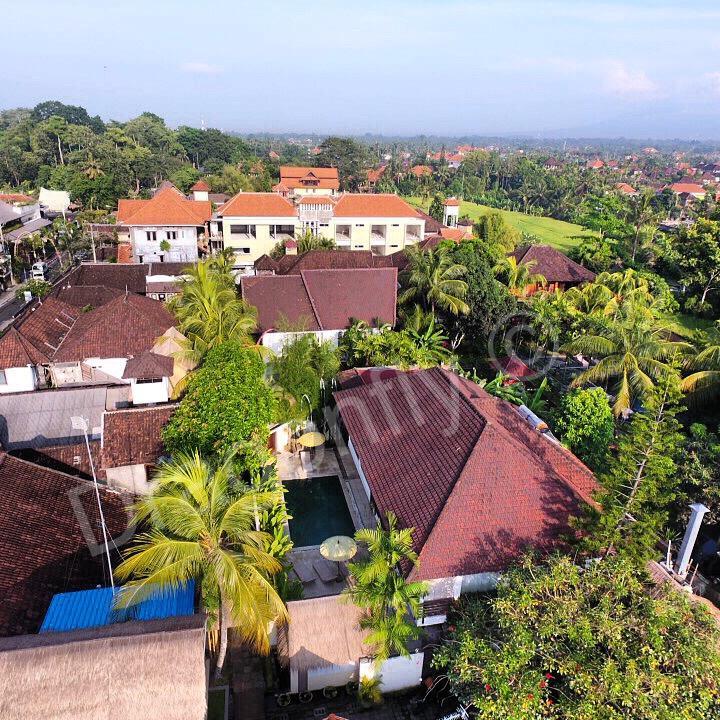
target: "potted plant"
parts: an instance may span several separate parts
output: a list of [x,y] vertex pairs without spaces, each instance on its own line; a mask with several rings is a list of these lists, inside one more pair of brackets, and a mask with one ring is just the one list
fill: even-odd
[[362,707],[367,709],[382,703],[382,694],[380,689],[381,683],[381,675],[371,677],[363,677],[360,681],[357,693],[359,701]]

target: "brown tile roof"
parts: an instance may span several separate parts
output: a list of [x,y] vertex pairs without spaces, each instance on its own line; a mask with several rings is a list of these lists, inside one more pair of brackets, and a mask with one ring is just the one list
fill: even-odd
[[297,213],[293,204],[276,193],[252,193],[240,192],[218,209],[218,215],[225,217],[295,217]]
[[60,285],[55,287],[51,293],[51,296],[75,308],[80,309],[88,307],[95,308],[99,307],[116,298],[124,294],[121,289],[99,285],[95,286],[87,285],[67,286]]
[[[338,170],[334,168],[302,167],[287,166],[280,166],[280,183],[291,189],[307,187],[335,190],[339,189],[339,181]],[[312,184],[308,183],[309,179],[313,181]]]
[[39,303],[28,313],[22,317],[15,327],[25,341],[31,344],[40,353],[48,358],[52,358],[75,324],[81,314],[78,309],[53,297],[48,297]]
[[147,351],[138,356],[129,359],[126,364],[123,379],[149,379],[168,378],[172,376],[174,364],[173,358],[159,355],[150,351]]
[[157,192],[150,200],[130,200],[120,199],[118,203],[117,222],[128,226],[147,225],[174,226],[179,225],[200,226],[207,222],[212,214],[212,205],[210,201],[199,201],[189,200],[173,187],[167,187]]
[[103,286],[136,293],[143,293],[145,289],[145,278],[150,268],[150,264],[83,263],[68,273],[56,287],[89,286]]
[[549,283],[557,282],[572,283],[593,282],[596,276],[593,272],[575,262],[558,250],[547,245],[531,245],[517,248],[512,254],[520,264],[535,262],[531,272],[542,274]]
[[[81,440],[80,442],[39,448],[23,448],[10,452],[13,456],[56,471],[92,480],[92,469],[88,455],[85,441]],[[89,442],[91,455],[97,477],[104,479],[105,474],[100,465],[100,443],[97,439]]]
[[393,194],[352,194],[348,193],[340,196],[334,209],[334,217],[404,217],[420,218],[418,211],[398,196]]
[[102,467],[106,469],[139,464],[155,464],[163,453],[162,432],[176,408],[178,404],[169,404],[154,407],[125,409],[105,412],[103,416],[103,424],[101,458]]
[[174,317],[161,302],[142,296],[129,293],[118,297],[99,308],[79,316],[73,328],[53,357],[54,361],[65,362],[79,361],[89,358],[133,357],[139,355],[153,347],[156,339],[176,323]]
[[276,328],[285,320],[292,324],[302,324],[305,330],[335,330],[349,327],[353,319],[363,320],[373,324],[376,320],[394,325],[396,317],[397,268],[361,268],[356,269],[330,269],[304,270],[298,275],[263,275],[241,278],[241,289],[244,300],[258,309],[258,323],[261,331]]
[[36,348],[19,333],[15,327],[11,327],[0,339],[0,369],[4,369],[41,364],[48,361],[47,355],[41,352]]
[[[53,595],[64,591],[91,588],[108,582],[103,566],[103,554],[88,550],[88,542],[92,543],[94,551],[99,550],[102,539],[94,489],[92,483],[2,453],[0,457],[0,616],[0,636],[18,635],[37,631]],[[111,536],[119,537],[128,525],[129,496],[101,487],[100,491],[104,514]]]
[[421,580],[503,570],[529,546],[545,552],[559,546],[569,528],[568,517],[578,514],[596,486],[591,471],[565,449],[546,438],[527,424],[510,404],[489,395],[478,386],[447,371],[438,369],[398,374],[394,377],[334,393],[343,422],[349,433],[378,510],[384,515],[389,509],[396,513],[402,526],[415,528],[414,545],[421,561],[412,576]]
[[298,255],[283,255],[277,262],[265,254],[255,262],[255,270],[271,270],[279,274],[299,274],[304,270],[327,269],[341,269],[387,267],[393,265],[389,261],[390,256],[376,256],[370,251],[322,250],[317,248]]

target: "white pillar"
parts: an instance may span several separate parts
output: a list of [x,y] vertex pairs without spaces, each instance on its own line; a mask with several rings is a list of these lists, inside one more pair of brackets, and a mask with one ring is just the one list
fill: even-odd
[[681,547],[676,560],[676,573],[681,577],[685,577],[689,563],[704,515],[710,510],[701,503],[694,503],[690,505],[691,513]]

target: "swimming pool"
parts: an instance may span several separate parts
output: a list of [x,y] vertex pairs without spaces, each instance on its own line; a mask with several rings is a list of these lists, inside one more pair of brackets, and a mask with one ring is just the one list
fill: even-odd
[[296,547],[320,545],[327,538],[336,535],[354,536],[355,529],[338,476],[327,476],[286,481],[284,483],[287,490],[285,497],[288,513],[292,518],[289,522],[290,537]]

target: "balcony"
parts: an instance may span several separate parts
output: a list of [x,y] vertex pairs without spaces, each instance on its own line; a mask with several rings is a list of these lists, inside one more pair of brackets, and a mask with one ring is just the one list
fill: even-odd
[[411,244],[420,242],[422,240],[421,231],[421,226],[407,226],[405,236],[405,242]]
[[384,245],[386,244],[386,234],[387,228],[383,225],[372,225],[371,229],[371,233],[370,242],[371,246]]
[[351,225],[336,225],[335,239],[336,245],[341,246],[350,246],[351,242]]

